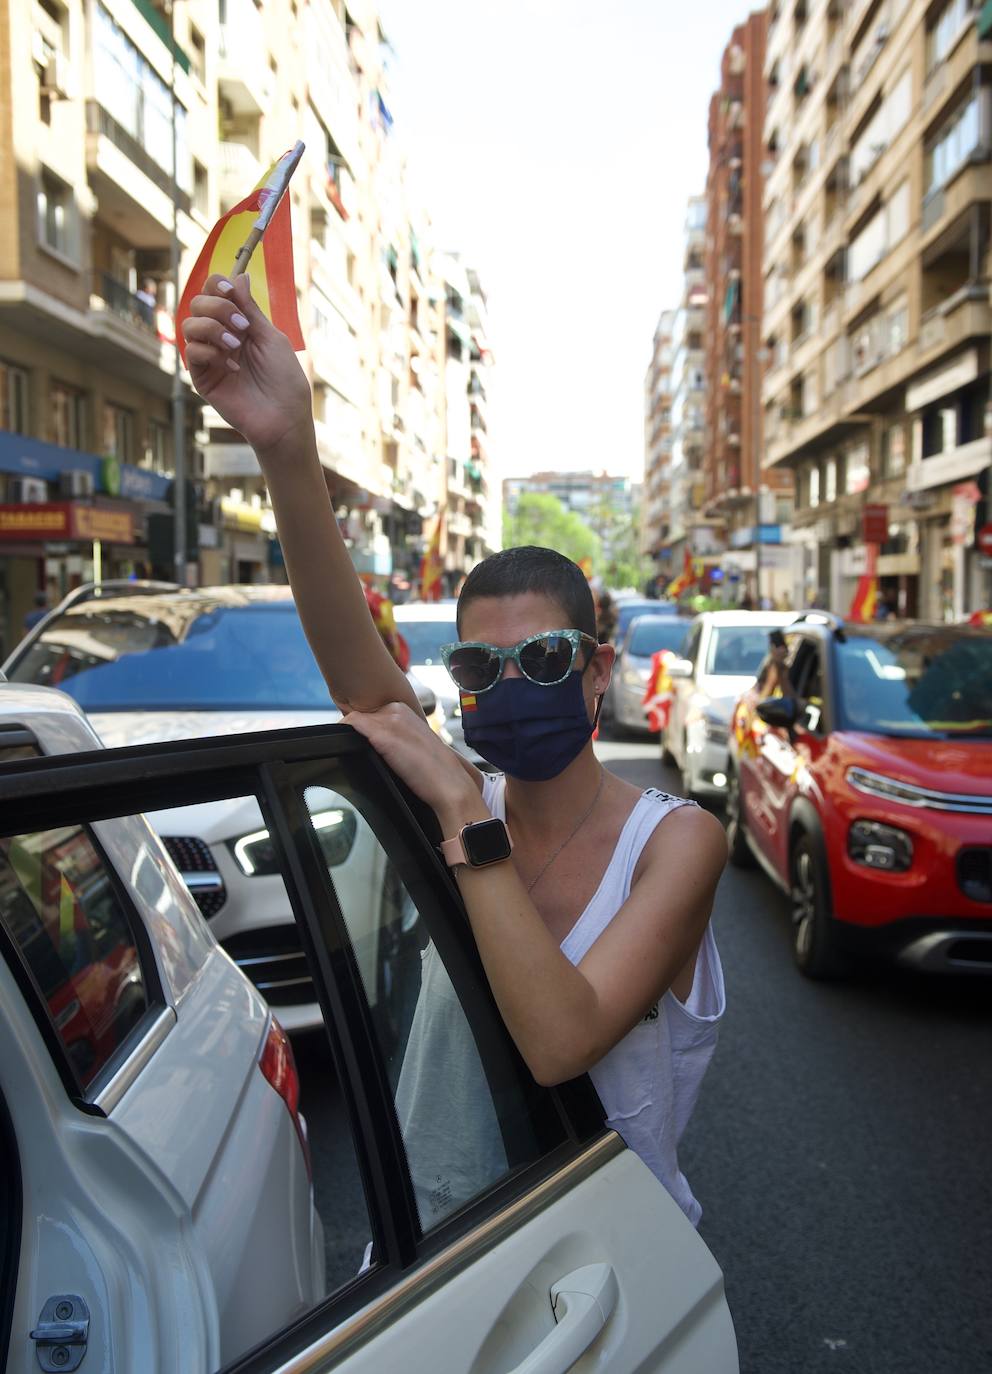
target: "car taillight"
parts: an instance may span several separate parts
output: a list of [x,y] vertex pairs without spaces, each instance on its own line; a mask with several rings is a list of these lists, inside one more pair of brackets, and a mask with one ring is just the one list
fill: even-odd
[[301,1144],[308,1176],[312,1183],[312,1167],[305,1123],[299,1111],[300,1082],[291,1045],[288,1036],[276,1018],[272,1016],[258,1065],[264,1077],[286,1104]]

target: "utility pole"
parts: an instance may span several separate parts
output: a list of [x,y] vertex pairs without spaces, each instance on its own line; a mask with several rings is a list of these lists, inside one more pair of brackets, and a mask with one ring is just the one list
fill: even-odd
[[753,534],[755,561],[755,609],[760,610],[762,593],[761,578],[762,565],[761,554],[762,550],[760,437],[760,384],[761,380],[760,361],[760,317],[750,313],[746,317],[748,325],[754,330],[751,353],[750,401],[751,405],[751,441],[754,489],[755,520]]
[[180,293],[179,277],[180,257],[179,232],[178,129],[176,85],[176,45],[174,25],[175,0],[170,0],[169,7],[171,62],[171,119],[172,157],[171,184],[173,207],[170,247],[170,268],[173,286],[173,330],[175,337],[175,357],[172,390],[173,460],[174,464],[173,495],[174,519],[174,581],[184,588],[187,582],[186,534],[185,399],[181,360],[178,345],[178,327],[177,318]]

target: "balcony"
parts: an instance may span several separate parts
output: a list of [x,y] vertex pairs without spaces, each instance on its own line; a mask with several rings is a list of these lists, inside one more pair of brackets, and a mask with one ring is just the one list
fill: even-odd
[[[87,169],[91,186],[97,197],[100,217],[110,223],[122,237],[145,248],[168,248],[174,213],[171,170],[164,169],[148,154],[142,144],[130,134],[94,99],[86,102],[87,137],[86,141]],[[179,187],[177,196],[180,212],[189,216],[190,196]]]
[[255,117],[268,113],[271,102],[271,74],[267,61],[267,47],[261,15],[253,0],[225,0],[224,21],[220,26],[218,80],[219,92],[230,104],[235,115]]
[[167,394],[174,369],[175,349],[171,340],[172,320],[165,312],[157,312],[154,305],[131,293],[127,286],[105,272],[94,271],[91,278],[88,317],[90,338],[87,342],[87,360],[117,376],[140,382],[161,396]]

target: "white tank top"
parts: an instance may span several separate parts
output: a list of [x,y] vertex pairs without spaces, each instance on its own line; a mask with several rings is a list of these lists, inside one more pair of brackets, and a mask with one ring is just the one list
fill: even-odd
[[[678,1166],[677,1146],[695,1106],[702,1080],[716,1045],[719,1022],[725,1010],[725,989],[722,969],[712,929],[709,923],[698,954],[691,993],[684,1004],[669,989],[644,1020],[588,1071],[611,1125],[656,1175],[696,1225],[702,1212]],[[644,846],[660,822],[675,809],[694,804],[650,788],[641,795],[625,824],[599,887],[560,946],[572,964],[577,966],[629,897],[633,875]],[[483,798],[493,815],[505,820],[505,775],[489,775],[484,780]]]
[[[499,1126],[473,1038],[443,964],[430,943],[423,954],[421,989],[399,1077],[396,1103],[423,1226],[427,1228],[501,1178],[507,1167]],[[695,1225],[702,1211],[678,1165],[677,1146],[697,1101],[700,1085],[713,1053],[725,1004],[724,979],[713,933],[709,924],[698,953],[692,991],[684,1004],[670,991],[589,1073],[610,1125],[655,1174]],[[650,788],[640,797],[623,828],[598,889],[560,946],[573,965],[577,965],[629,897],[633,874],[644,846],[658,824],[672,811],[690,803]],[[505,776],[486,775],[482,797],[493,815],[505,820]]]

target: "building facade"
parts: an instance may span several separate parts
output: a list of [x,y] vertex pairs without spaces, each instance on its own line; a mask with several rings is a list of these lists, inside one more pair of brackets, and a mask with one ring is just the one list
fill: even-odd
[[644,493],[641,526],[641,545],[643,552],[655,562],[658,576],[667,580],[674,576],[670,555],[670,493],[672,446],[671,416],[672,400],[672,341],[675,319],[675,311],[665,309],[659,317],[652,343],[652,354],[644,382],[645,446],[644,453]]
[[901,614],[954,619],[992,601],[989,571],[974,543],[976,515],[992,457],[989,429],[990,237],[992,118],[992,15],[970,0],[851,0],[791,0],[770,6],[765,69],[770,91],[764,132],[769,170],[765,185],[764,337],[769,362],[763,385],[766,467],[795,475],[793,533],[798,561],[794,599],[847,612],[858,578],[870,561],[863,509],[874,506],[881,592]]
[[[285,575],[263,479],[250,448],[196,397],[175,364],[173,234],[183,283],[212,225],[297,138],[307,149],[290,189],[296,279],[321,464],[355,566],[386,579],[393,571],[415,576],[432,519],[448,504],[446,298],[428,215],[412,194],[396,138],[389,82],[392,54],[373,3],[363,0],[302,6],[297,1],[177,0],[172,10],[157,0],[41,0],[32,6],[0,0],[0,620],[5,651],[21,636],[25,612],[94,576],[172,575],[173,392],[183,402],[189,577],[202,583],[281,580]],[[470,498],[486,493],[462,553],[469,562],[494,545],[489,448],[480,438],[475,460],[470,433],[463,458],[476,474]]]
[[768,96],[764,71],[766,14],[761,10],[735,29],[721,59],[720,84],[710,101],[708,129],[707,223],[705,258],[707,284],[705,510],[722,521],[721,538],[726,550],[720,566],[738,596],[774,600],[792,588],[788,569],[793,552],[785,542],[791,513],[791,477],[786,469],[762,471],[762,371],[764,115]]

